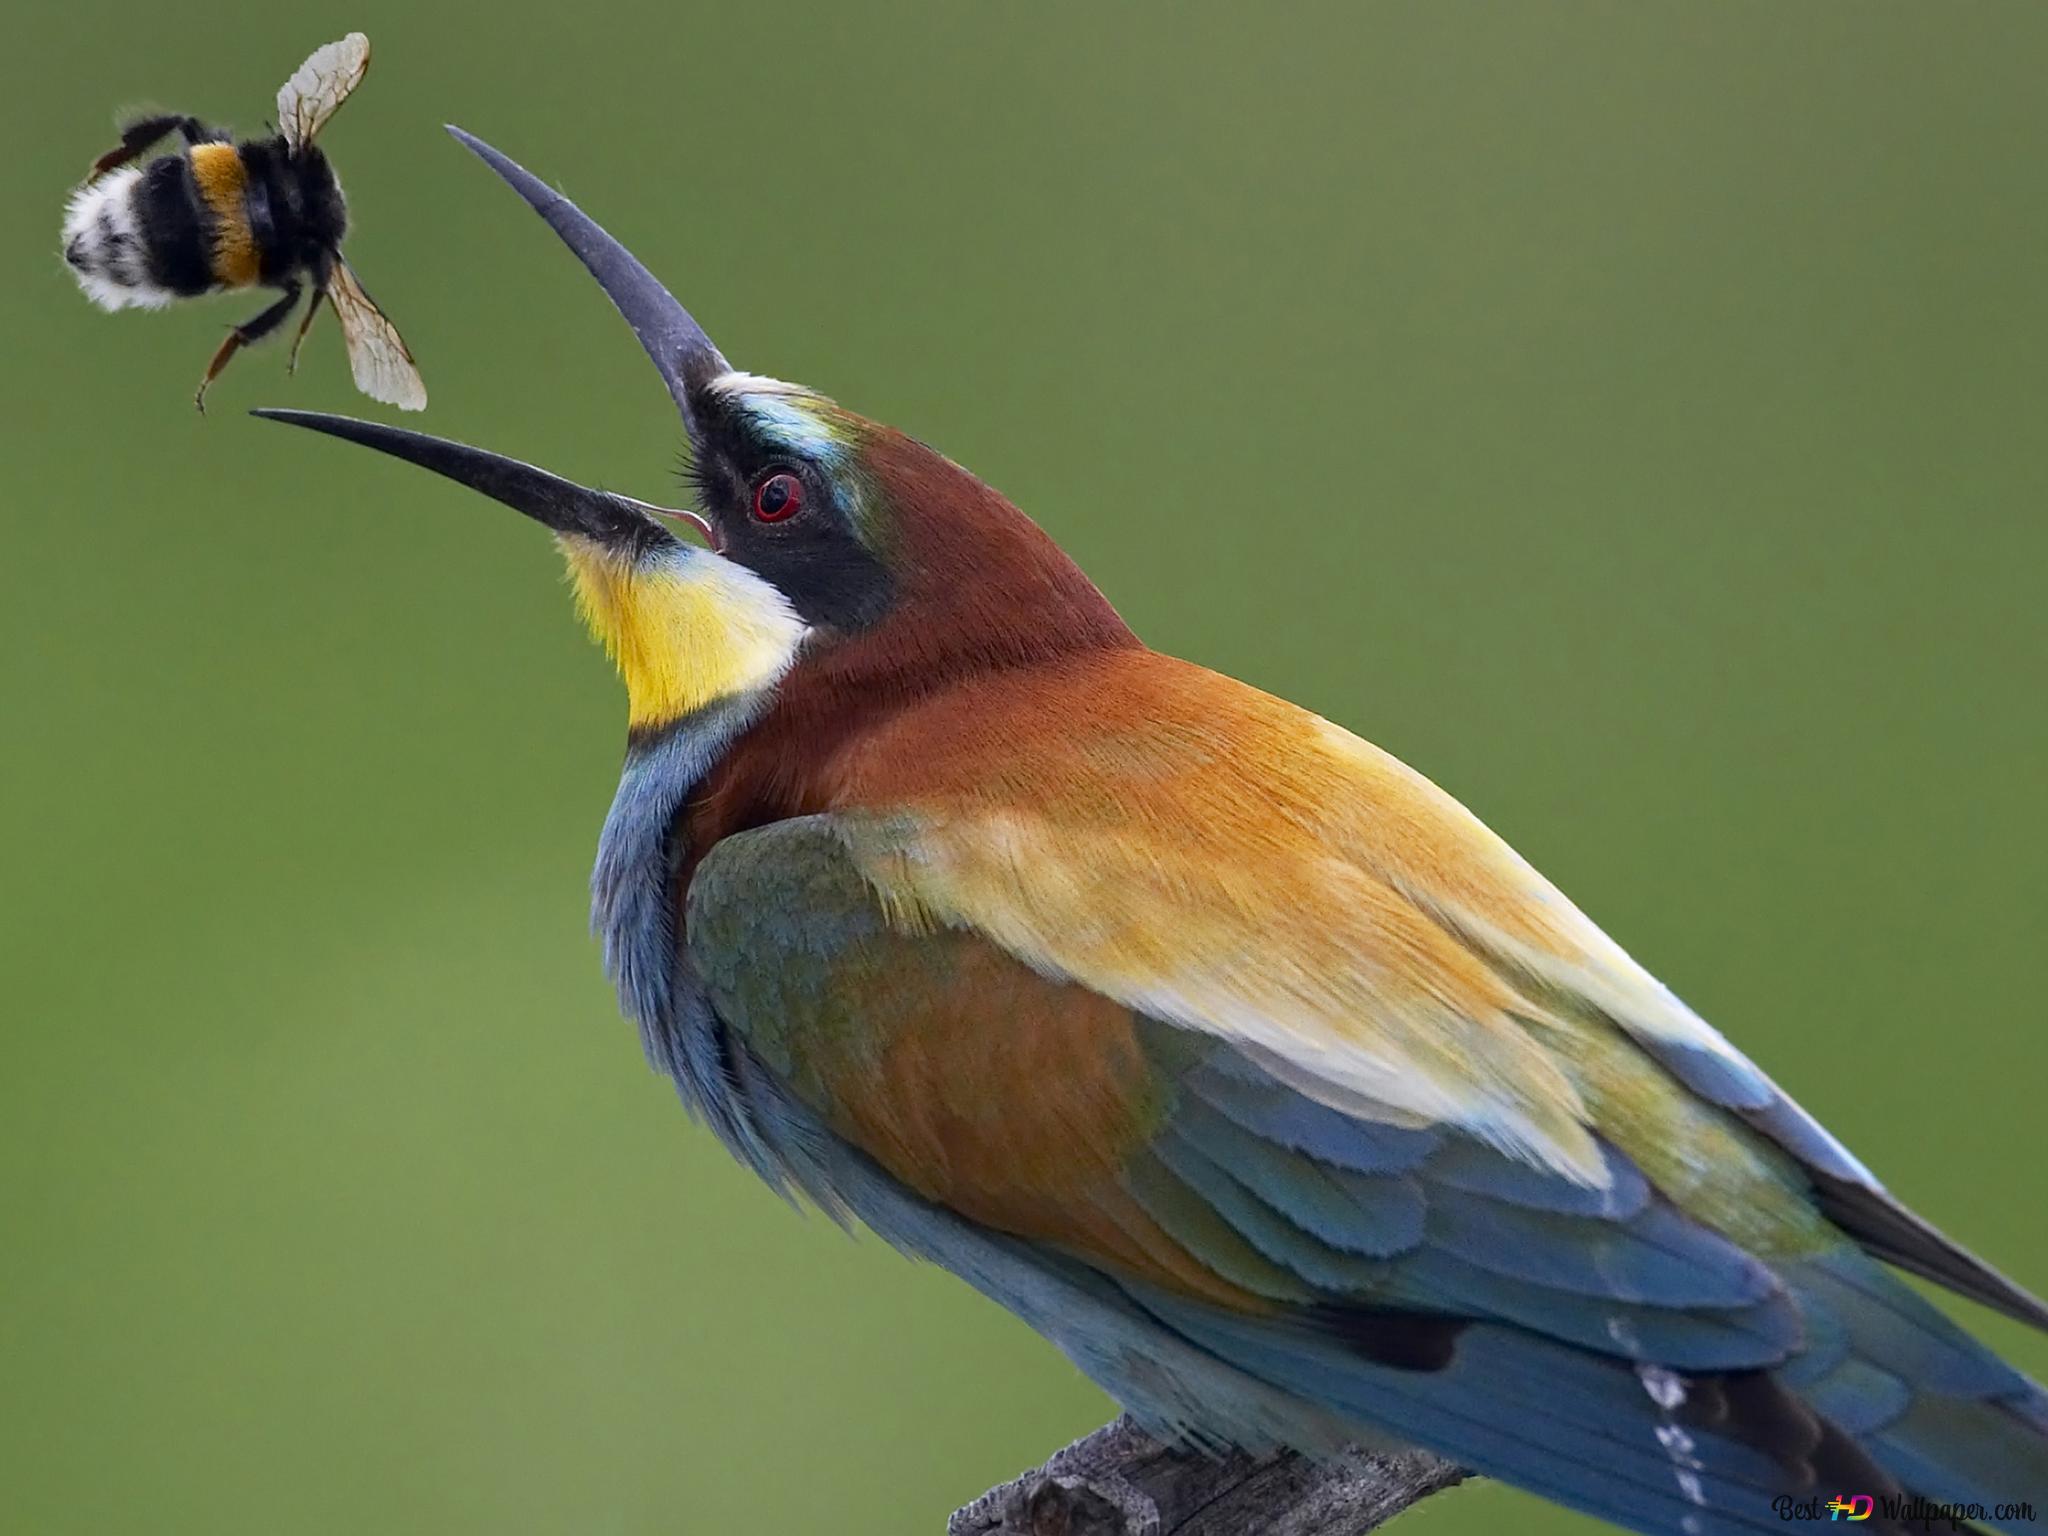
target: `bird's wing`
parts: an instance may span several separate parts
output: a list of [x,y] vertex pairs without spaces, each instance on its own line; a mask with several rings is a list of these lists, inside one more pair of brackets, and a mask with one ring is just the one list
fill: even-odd
[[1601,1142],[1621,1147],[1682,1208],[1727,1231],[1748,1221],[1725,1170],[1789,1153],[1814,1183],[1827,1213],[1874,1253],[2020,1318],[2048,1327],[2048,1309],[1901,1208],[1841,1144],[1457,801],[1387,754],[1311,713],[1201,668],[1135,650],[1017,681],[998,720],[984,695],[939,700],[873,745],[854,776],[846,835],[866,878],[906,923],[975,929],[1041,973],[1067,978],[1144,1015],[1231,1041],[1306,1098],[1394,1123],[1453,1126],[1520,1161],[1596,1190],[1609,1178]]
[[914,844],[878,863],[882,826],[871,817],[818,816],[777,823],[719,841],[692,876],[686,918],[690,962],[719,1016],[833,1131],[918,1195],[973,1223],[1093,1266],[1163,1327],[1254,1377],[1610,1519],[1708,1532],[1772,1527],[1771,1498],[1805,1489],[1899,1487],[1875,1459],[1873,1435],[1913,1430],[1911,1414],[1931,1390],[2020,1445],[1986,1454],[2001,1473],[2032,1442],[1996,1416],[2026,1385],[1843,1242],[1805,1202],[1798,1177],[1754,1135],[1670,1086],[1668,1135],[1688,1151],[1713,1158],[1738,1230],[1720,1232],[1666,1195],[1622,1149],[1594,1137],[1597,1180],[1536,1164],[1446,1120],[1306,1090],[1299,1063],[1209,1029],[1164,1020],[1018,955],[971,918],[938,910],[900,882]]
[[[691,963],[718,1011],[770,1068],[844,1136],[917,1191],[985,1225],[1084,1254],[1114,1271],[1228,1306],[1389,1295],[1459,1314],[1465,1290],[1592,1348],[1628,1353],[1607,1331],[1607,1309],[1652,1308],[1642,1325],[1664,1335],[1691,1309],[1721,1314],[1672,1356],[1687,1363],[1762,1364],[1782,1359],[1790,1339],[1766,1263],[1676,1210],[1617,1148],[1596,1145],[1601,1187],[1527,1164],[1444,1122],[1330,1106],[1290,1083],[1284,1070],[1228,1041],[1151,1017],[1084,985],[1031,968],[971,925],[930,925],[871,884],[857,828],[831,816],[787,820],[719,842],[690,882],[686,923]],[[1820,1251],[1832,1237],[1765,1157],[1739,1161],[1734,1137],[1720,1152],[1757,1186],[1745,1192],[1770,1210],[1779,1253]],[[1443,1287],[1401,1281],[1391,1264],[1425,1255],[1462,1273]],[[1575,1317],[1571,1295],[1599,1303]]]

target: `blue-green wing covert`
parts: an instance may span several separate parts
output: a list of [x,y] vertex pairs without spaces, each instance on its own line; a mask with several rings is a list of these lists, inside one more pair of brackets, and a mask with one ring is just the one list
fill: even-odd
[[[889,895],[855,853],[875,829],[812,816],[724,839],[699,866],[688,893],[688,956],[720,1018],[829,1128],[910,1190],[969,1222],[1091,1266],[1148,1315],[1236,1367],[1368,1424],[1403,1424],[1448,1454],[1619,1518],[1663,1501],[1704,1530],[1776,1527],[1769,1501],[1786,1492],[1899,1487],[1873,1460],[1873,1448],[1946,1479],[1929,1497],[1997,1499],[2000,1472],[2032,1452],[2024,1425],[2045,1417],[2040,1395],[1811,1213],[1801,1248],[1763,1254],[1683,1213],[1611,1144],[1609,1187],[1597,1190],[1513,1159],[1449,1127],[1381,1122],[1317,1101],[1228,1043],[1140,1016],[1062,978],[1040,975],[977,932],[892,917]],[[1955,1481],[1956,1446],[1917,1443],[1961,1422],[1981,1439],[1982,1484]],[[1766,1154],[1754,1166],[1776,1172],[1759,1203],[1801,1194],[1792,1162]],[[1916,1408],[1945,1397],[1940,1431]]]

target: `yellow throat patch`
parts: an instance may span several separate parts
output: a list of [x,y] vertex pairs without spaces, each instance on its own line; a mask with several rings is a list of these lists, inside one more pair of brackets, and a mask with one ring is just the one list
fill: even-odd
[[808,629],[779,591],[754,573],[713,553],[687,546],[659,560],[638,562],[587,539],[570,535],[557,537],[570,569],[580,615],[617,664],[629,696],[629,725],[636,729],[660,727],[714,701],[771,686],[790,666]]

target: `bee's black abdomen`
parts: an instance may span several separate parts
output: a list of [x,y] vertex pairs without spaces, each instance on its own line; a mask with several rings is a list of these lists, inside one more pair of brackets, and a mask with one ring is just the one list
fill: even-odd
[[146,232],[145,246],[150,277],[159,286],[182,297],[202,294],[217,286],[210,256],[210,222],[186,156],[164,156],[147,165],[133,194],[141,228]]

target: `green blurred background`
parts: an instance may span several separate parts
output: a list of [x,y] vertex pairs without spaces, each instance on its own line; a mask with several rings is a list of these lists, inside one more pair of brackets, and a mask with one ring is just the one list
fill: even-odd
[[[1817,1111],[1916,1205],[2036,1289],[2045,1287],[2042,956],[2048,274],[2048,11],[2037,4],[1200,6],[499,4],[158,8],[82,0],[0,21],[5,192],[0,757],[0,1528],[26,1532],[938,1532],[946,1511],[1104,1419],[1108,1406],[1055,1352],[950,1279],[778,1204],[686,1121],[617,1016],[585,928],[585,873],[621,751],[622,696],[575,626],[546,540],[508,514],[415,473],[241,416],[261,402],[362,411],[326,319],[292,380],[275,345],[237,361],[196,418],[189,391],[238,299],[113,318],[87,307],[55,255],[60,203],[121,105],[149,99],[256,128],[279,82],[315,44],[362,27],[378,63],[328,139],[356,206],[355,262],[413,342],[434,397],[425,425],[655,498],[673,497],[677,423],[628,334],[553,239],[438,126],[478,130],[580,199],[665,276],[741,365],[806,381],[944,447],[1049,526],[1151,641],[1311,705],[1391,748],[1457,792]],[[1458,1492],[1410,1518],[1439,1534],[1588,1529],[1502,1489]],[[2038,1373],[2048,1344],[1978,1314],[1972,1322]]]

